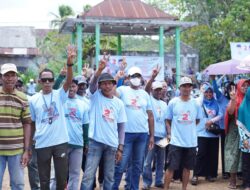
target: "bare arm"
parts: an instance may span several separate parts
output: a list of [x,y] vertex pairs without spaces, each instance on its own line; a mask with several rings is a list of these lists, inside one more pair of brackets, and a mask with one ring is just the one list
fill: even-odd
[[90,86],[89,88],[92,95],[97,89],[97,82],[99,77],[102,73],[102,72],[105,68],[107,64],[108,60],[108,58],[106,58],[105,54],[101,60],[100,60],[98,68],[91,80],[90,82]]
[[235,87],[233,86],[230,92],[230,99],[231,99],[228,105],[227,110],[229,115],[230,115],[234,114],[236,106],[236,94]]
[[67,57],[68,55],[67,60],[67,71],[66,80],[63,86],[64,91],[67,92],[69,88],[70,84],[71,85],[73,77],[73,71],[72,66],[73,68],[74,63],[73,63],[76,56],[76,47],[74,46],[68,46],[67,49]]
[[157,67],[153,69],[153,71],[151,77],[147,83],[145,89],[145,90],[149,95],[151,91],[151,88],[152,84],[160,71],[161,67],[160,68],[157,64]]
[[23,126],[24,130],[24,154],[23,152],[21,163],[23,167],[26,167],[29,161],[29,153],[30,149],[31,133],[31,125],[29,124],[24,124],[24,128]]
[[150,137],[149,142],[149,149],[152,149],[154,145],[154,119],[153,114],[151,110],[147,110],[148,117],[149,133]]

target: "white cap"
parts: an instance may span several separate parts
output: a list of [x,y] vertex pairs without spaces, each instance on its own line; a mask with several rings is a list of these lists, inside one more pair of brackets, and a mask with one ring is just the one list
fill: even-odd
[[138,67],[132,66],[134,67],[131,67],[128,71],[128,75],[131,76],[135,74],[139,74],[142,75],[141,69]]
[[162,90],[163,86],[162,82],[158,81],[154,81],[152,84],[152,88],[153,90],[161,88]]
[[192,86],[192,80],[188,77],[182,77],[180,80],[179,88],[181,85],[187,84],[191,84]]
[[2,75],[6,73],[11,71],[17,73],[17,68],[15,64],[11,63],[6,63],[2,65],[1,68],[1,73]]
[[34,82],[34,78],[33,80],[31,77],[30,82]]

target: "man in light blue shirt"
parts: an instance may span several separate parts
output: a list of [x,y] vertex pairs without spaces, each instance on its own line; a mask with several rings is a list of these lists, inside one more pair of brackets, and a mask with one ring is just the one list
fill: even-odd
[[[150,97],[145,90],[141,90],[142,73],[139,67],[131,67],[128,72],[130,82],[130,86],[120,86],[116,91],[119,98],[123,101],[128,119],[128,121],[125,126],[125,137],[124,150],[123,154],[122,161],[116,165],[115,174],[115,182],[112,190],[118,190],[122,176],[127,168],[127,173],[126,184],[127,188],[135,190],[139,189],[139,185],[140,175],[142,172],[143,162],[146,149],[147,143],[148,142],[149,149],[152,149],[154,144],[154,121],[150,99]],[[148,138],[148,133],[149,135],[149,141]]]
[[68,167],[67,153],[68,143],[69,139],[65,121],[63,105],[67,98],[67,92],[69,87],[72,82],[73,74],[72,68],[74,59],[76,55],[76,50],[74,46],[69,46],[67,50],[68,50],[67,66],[67,74],[66,81],[63,86],[63,87],[58,90],[52,90],[53,85],[54,81],[54,74],[52,70],[46,69],[42,70],[39,75],[39,82],[42,86],[42,90],[38,93],[31,97],[29,101],[32,120],[35,124],[34,132],[35,148],[37,152],[37,157],[38,169],[40,181],[41,189],[49,189],[50,181],[51,162],[51,158],[53,157],[55,169],[56,182],[57,189],[64,189],[67,183]]
[[168,167],[167,171],[165,175],[165,185],[164,189],[168,190],[174,171],[178,169],[181,163],[184,167],[182,177],[182,189],[186,190],[189,179],[190,172],[194,167],[194,163],[196,152],[197,142],[197,138],[196,127],[202,117],[201,113],[201,109],[194,99],[190,96],[192,88],[192,80],[187,77],[182,77],[179,84],[180,92],[180,96],[175,98],[170,101],[168,106],[167,113],[167,123],[168,133],[171,137],[168,156],[167,161]]
[[154,80],[157,75],[159,70],[154,69],[152,76],[148,82],[145,89],[149,94],[151,94],[150,98],[152,106],[152,109],[154,117],[154,136],[155,144],[153,148],[147,152],[146,157],[144,162],[143,175],[143,188],[144,190],[149,189],[152,183],[152,162],[155,157],[156,164],[155,167],[156,168],[155,187],[162,188],[164,187],[163,180],[163,174],[165,159],[165,147],[166,146],[162,147],[157,143],[159,143],[164,140],[167,140],[167,129],[166,125],[167,113],[167,104],[163,101],[161,100],[162,96],[163,83],[159,81],[154,81]]
[[86,142],[88,143],[88,131],[83,128],[88,128],[89,118],[88,113],[89,109],[89,105],[87,105],[84,101],[79,99],[76,95],[78,88],[78,80],[73,80],[71,85],[69,89],[68,98],[65,103],[64,106],[65,115],[67,128],[68,130],[69,138],[68,157],[69,175],[67,189],[78,189],[80,173],[81,169],[83,153],[83,148]]
[[[114,79],[110,74],[106,73],[101,74],[104,69],[106,65],[107,61],[105,57],[100,61],[98,69],[95,74],[90,83],[90,107],[89,140],[89,147],[85,169],[85,173],[82,180],[81,186],[81,190],[92,190],[97,168],[99,164],[101,158],[103,155],[104,165],[104,181],[103,188],[106,190],[111,190],[114,182],[114,174],[115,162],[119,162],[122,156],[124,140],[124,124],[127,120],[124,105],[121,100],[114,96],[113,89],[117,83]],[[97,80],[98,82],[98,90],[97,87]]]

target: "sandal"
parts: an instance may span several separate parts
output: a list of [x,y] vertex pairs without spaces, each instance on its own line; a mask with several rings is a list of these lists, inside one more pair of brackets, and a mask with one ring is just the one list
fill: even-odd
[[236,184],[230,183],[229,182],[228,188],[231,189],[237,189]]
[[198,177],[196,176],[194,176],[191,181],[192,186],[193,185],[197,185],[198,183]]

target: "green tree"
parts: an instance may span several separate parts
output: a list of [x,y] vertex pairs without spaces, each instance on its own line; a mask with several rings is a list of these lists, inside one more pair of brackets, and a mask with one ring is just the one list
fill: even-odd
[[75,15],[73,10],[70,6],[66,5],[60,5],[58,8],[58,14],[52,13],[53,12],[49,13],[55,17],[55,19],[53,19],[50,23],[51,27],[53,28],[57,28],[64,22],[66,18],[70,16],[74,16]]

